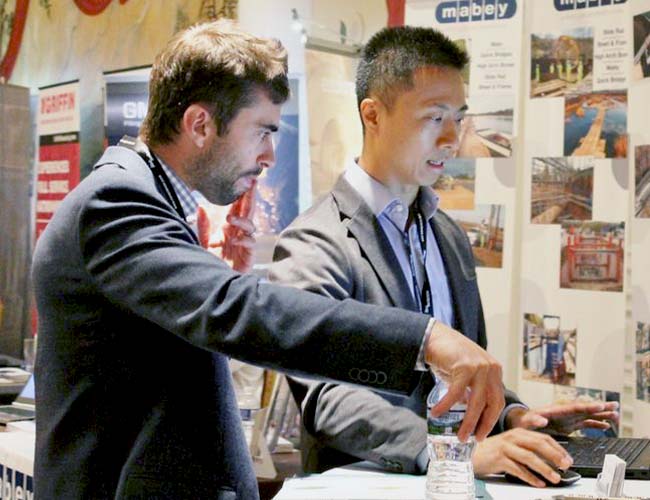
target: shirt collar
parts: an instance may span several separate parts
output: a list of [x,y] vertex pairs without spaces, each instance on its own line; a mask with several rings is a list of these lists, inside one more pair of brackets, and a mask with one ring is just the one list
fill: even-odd
[[[364,169],[359,166],[356,160],[350,160],[344,173],[345,179],[358,193],[377,218],[383,215],[387,217],[399,228],[405,228],[408,218],[408,209],[399,198],[393,195],[388,188],[368,174]],[[427,222],[431,219],[437,210],[439,202],[439,197],[430,186],[420,187],[418,195],[420,209]]]
[[198,205],[199,197],[203,198],[198,191],[192,191],[187,185],[175,172],[172,168],[165,164],[159,156],[158,159],[165,173],[169,179],[178,197],[179,201],[189,223],[194,218],[198,209]]

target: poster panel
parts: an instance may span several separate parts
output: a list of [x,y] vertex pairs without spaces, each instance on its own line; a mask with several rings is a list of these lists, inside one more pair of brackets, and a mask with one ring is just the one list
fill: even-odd
[[58,206],[66,195],[80,182],[80,151],[79,138],[80,126],[79,87],[78,81],[74,81],[47,87],[39,88],[37,117],[38,151],[38,161],[36,195],[36,239],[40,236]]
[[518,102],[522,87],[521,60],[524,3],[516,0],[482,1],[420,0],[406,3],[406,25],[436,28],[469,53],[470,63],[462,73],[468,109],[461,127],[459,151],[455,159],[446,163],[443,174],[434,188],[441,200],[440,208],[454,218],[465,231],[472,247],[487,327],[489,350],[503,365],[506,384],[513,388],[516,382],[517,365],[511,361],[518,355],[514,344],[508,338],[517,338],[512,317],[513,271],[515,240],[517,166],[519,117]]
[[631,315],[628,331],[628,343],[632,346],[627,352],[633,361],[633,366],[631,371],[634,375],[629,392],[633,394],[632,403],[633,418],[631,422],[626,422],[637,436],[650,436],[650,337],[648,333],[650,322],[650,234],[650,116],[648,112],[650,100],[650,2],[646,0],[629,0],[629,12],[628,19],[633,31],[633,47],[630,59],[632,75],[628,95],[629,103],[630,163],[629,168],[630,178],[633,182],[630,197],[631,212],[629,222],[630,227],[631,267],[630,279]]
[[125,134],[134,137],[138,136],[139,130],[147,111],[149,90],[148,89],[150,66],[146,66],[104,73],[105,89],[105,132],[106,146],[116,145]]
[[[521,332],[529,332],[533,337],[522,335],[519,392],[527,395],[527,402],[536,405],[553,404],[555,387],[569,385],[622,394],[624,384],[626,300],[626,268],[629,264],[628,169],[629,114],[634,105],[628,92],[630,82],[631,34],[626,0],[584,2],[555,0],[546,2],[526,2],[523,61],[525,65],[524,120],[522,128],[524,181],[521,259]],[[577,333],[572,340],[577,357],[570,385],[546,369],[543,377],[538,373],[543,349],[531,349],[531,344],[546,336],[535,336],[530,317],[555,316]]]

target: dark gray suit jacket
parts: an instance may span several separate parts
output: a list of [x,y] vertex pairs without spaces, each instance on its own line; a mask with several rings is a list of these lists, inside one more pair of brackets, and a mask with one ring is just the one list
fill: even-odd
[[367,383],[378,388],[407,393],[417,385],[416,357],[428,319],[423,315],[346,301],[340,302],[290,288],[260,283],[256,276],[239,274],[200,247],[194,233],[161,192],[148,166],[135,152],[118,146],[107,149],[94,172],[66,197],[39,240],[34,254],[33,277],[40,322],[36,379],[37,398],[35,487],[38,498],[85,499],[94,498],[177,498],[257,499],[257,485],[241,428],[226,355],[273,368],[355,383],[363,370],[382,373],[382,379]]
[[[282,233],[274,253],[274,263],[270,271],[270,280],[339,299],[353,298],[368,303],[392,306],[414,311],[418,309],[393,250],[378,221],[369,207],[341,175],[332,191],[299,217]],[[433,385],[432,374],[422,371],[418,387],[410,396],[389,395],[344,385],[291,378],[289,383],[301,409],[304,430],[302,437],[303,466],[307,472],[318,472],[362,459],[372,461],[396,472],[419,473],[416,459],[426,442],[426,397]],[[450,287],[456,324],[451,325],[484,348],[487,344],[486,331],[471,247],[463,230],[443,212],[437,211],[432,220],[432,228],[442,255]],[[519,402],[514,393],[506,392],[506,404]]]

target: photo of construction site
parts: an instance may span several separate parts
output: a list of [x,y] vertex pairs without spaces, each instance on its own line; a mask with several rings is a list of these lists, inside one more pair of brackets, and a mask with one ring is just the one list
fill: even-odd
[[633,16],[633,40],[634,48],[633,71],[634,79],[641,79],[650,77],[650,11]]
[[531,214],[531,223],[538,224],[547,224],[560,223],[566,220],[590,220],[592,215],[593,181],[594,166],[592,158],[582,157],[554,157],[549,158],[532,158]]
[[627,91],[612,91],[566,96],[565,103],[564,156],[592,156],[598,158],[627,158]]
[[636,373],[637,399],[648,402],[650,402],[650,324],[647,323],[637,322],[636,337]]
[[577,358],[577,329],[561,329],[559,316],[525,313],[524,317],[523,332],[523,378],[527,380],[570,386],[575,386],[575,381]]
[[635,147],[635,216],[638,218],[650,218],[650,145],[642,145]]
[[[561,405],[575,402],[582,403],[612,402],[613,401],[620,403],[620,393],[615,391],[609,391],[597,389],[581,387],[561,386],[554,386],[554,399],[553,404],[557,404]],[[603,436],[614,437],[618,436],[618,423],[614,421],[608,420],[610,428],[605,430],[590,428],[586,428],[575,430],[571,435],[575,437],[586,437],[595,438]]]
[[624,223],[566,221],[562,223],[560,284],[561,288],[578,289],[601,291],[621,292],[623,287],[624,263],[624,239],[625,227]]
[[440,199],[439,204],[439,208],[443,209],[460,210],[470,210],[474,208],[475,174],[475,160],[471,159],[454,159],[445,161],[444,172],[438,179],[433,187]]
[[475,263],[477,267],[501,268],[503,259],[505,207],[501,205],[486,204],[488,205],[478,205],[472,210],[449,210],[445,212],[456,221],[466,233],[472,247]]
[[531,34],[531,87],[530,94],[531,98],[564,96],[569,93],[588,93],[592,91],[593,69],[593,31],[591,27],[569,29],[558,33]]
[[512,152],[513,124],[513,113],[514,95],[494,96],[473,100],[469,105],[469,109],[461,126],[459,150],[457,156],[461,158],[504,157],[510,157]]

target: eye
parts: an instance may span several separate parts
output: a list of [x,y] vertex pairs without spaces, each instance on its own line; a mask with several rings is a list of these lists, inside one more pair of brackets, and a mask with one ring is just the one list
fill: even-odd
[[443,120],[443,116],[441,115],[435,115],[430,117],[431,120],[436,123],[441,123]]

